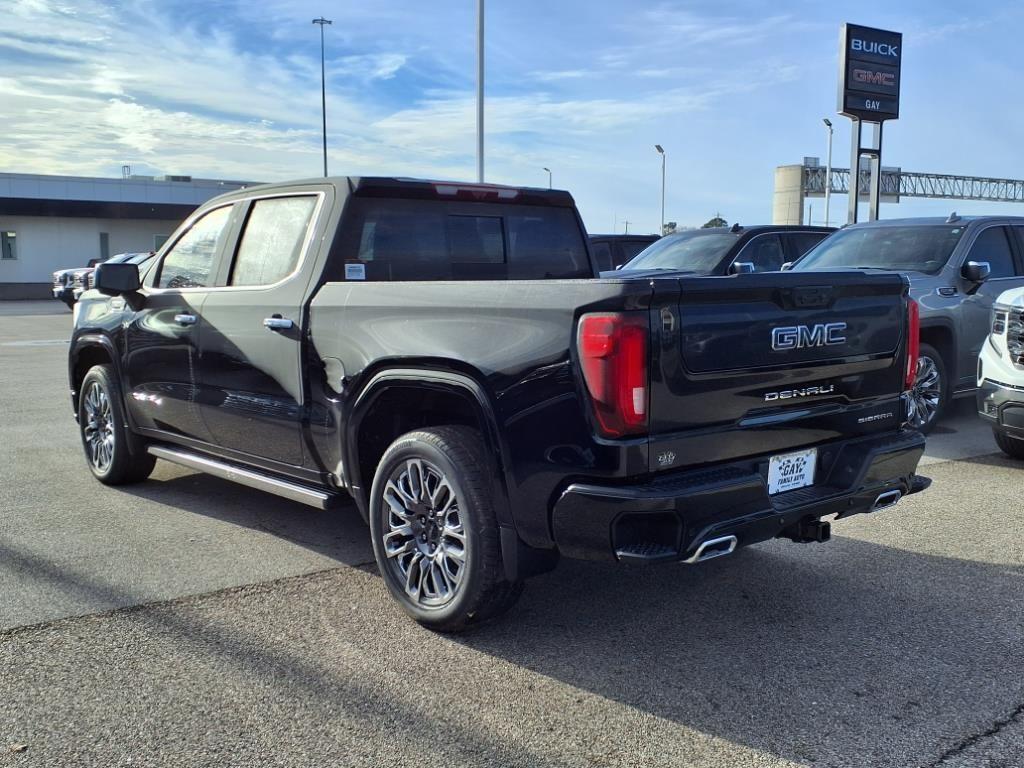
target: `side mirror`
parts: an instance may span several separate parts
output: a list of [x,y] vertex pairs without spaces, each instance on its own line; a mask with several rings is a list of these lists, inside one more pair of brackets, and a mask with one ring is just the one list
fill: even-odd
[[128,263],[104,263],[96,266],[91,281],[91,285],[102,293],[109,295],[117,295],[131,293],[139,290],[141,286],[139,272],[136,265]]
[[991,273],[991,267],[989,262],[967,261],[963,266],[961,272],[962,277],[966,280],[973,283],[981,283],[988,279]]
[[794,263],[793,261],[786,261],[788,262],[784,262],[781,268],[781,271],[789,271],[792,267]]
[[737,261],[731,265],[729,270],[731,274],[750,274],[756,271],[754,263],[750,262],[743,262]]

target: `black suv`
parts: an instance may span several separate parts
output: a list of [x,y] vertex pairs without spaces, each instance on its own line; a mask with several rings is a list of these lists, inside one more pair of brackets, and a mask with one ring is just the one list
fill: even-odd
[[781,270],[785,263],[795,261],[836,229],[830,227],[771,225],[743,226],[735,224],[730,228],[708,228],[686,231],[661,238],[623,266],[623,270],[674,270],[706,275],[725,275],[737,272],[768,272]]

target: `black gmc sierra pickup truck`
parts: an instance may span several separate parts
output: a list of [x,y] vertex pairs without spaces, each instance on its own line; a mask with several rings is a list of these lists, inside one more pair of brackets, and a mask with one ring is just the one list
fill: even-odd
[[211,200],[184,222],[143,275],[131,264],[102,264],[76,308],[69,360],[71,396],[90,470],[107,485],[142,481],[161,458],[326,509],[351,496],[369,525],[378,566],[390,592],[415,619],[438,630],[456,630],[502,613],[518,598],[524,578],[553,567],[559,557],[697,563],[776,536],[803,542],[829,539],[829,517],[877,511],[928,484],[914,473],[925,443],[906,423],[905,389],[917,355],[917,311],[899,274],[775,273],[704,277],[669,272],[655,277],[597,279],[580,218],[566,192],[398,179],[345,177],[248,188]]

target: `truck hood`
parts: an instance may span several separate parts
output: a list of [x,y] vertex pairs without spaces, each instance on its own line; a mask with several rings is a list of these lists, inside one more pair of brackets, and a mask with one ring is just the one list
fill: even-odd
[[998,305],[1017,308],[1024,307],[1024,288],[1014,288],[1006,291],[999,295],[995,303]]

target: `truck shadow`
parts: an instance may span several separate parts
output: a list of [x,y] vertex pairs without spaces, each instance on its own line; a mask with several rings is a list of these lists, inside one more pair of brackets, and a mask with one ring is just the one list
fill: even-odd
[[1024,569],[914,553],[838,536],[830,545],[802,547],[776,542],[740,551],[739,555],[696,568],[625,569],[614,565],[572,562],[531,583],[508,619],[459,640],[469,647],[679,724],[794,761],[833,765],[880,764],[880,744],[905,756],[900,765],[921,764],[923,755],[939,755],[964,736],[1013,711],[1024,696],[1024,684],[1017,673],[1024,661]]
[[253,530],[260,530],[303,547],[348,566],[360,566],[372,563],[373,555],[368,529],[354,504],[333,511],[324,511],[211,476],[160,462],[154,477],[147,482],[123,488],[126,492],[144,499]]
[[[698,567],[668,566],[634,569],[613,564],[563,561],[558,570],[529,582],[521,601],[506,618],[453,639],[468,654],[485,654],[658,718],[657,730],[672,739],[679,725],[791,761],[819,765],[919,765],[957,748],[958,743],[1013,711],[1024,697],[1024,683],[1017,672],[1024,664],[1024,567],[916,553],[839,535],[826,546],[771,542]],[[202,475],[186,475],[133,486],[130,493],[234,524],[264,530],[350,566],[366,566],[373,560],[367,529],[355,508],[325,514]],[[406,631],[427,648],[452,641],[411,627]],[[409,621],[395,608],[384,621],[397,626]]]

